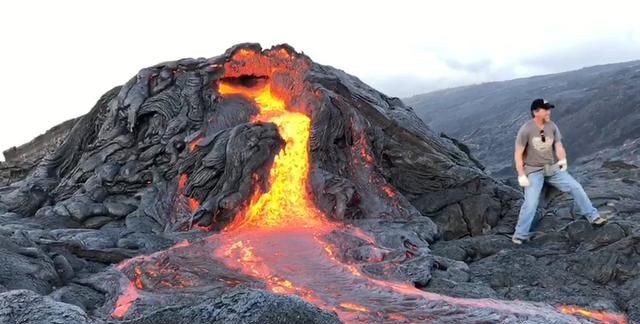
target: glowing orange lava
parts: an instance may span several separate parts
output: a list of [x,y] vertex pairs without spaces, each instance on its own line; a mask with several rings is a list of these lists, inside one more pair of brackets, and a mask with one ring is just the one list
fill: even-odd
[[341,303],[340,306],[347,309],[363,312],[367,312],[368,310],[367,308],[360,305],[355,304],[351,303]]
[[111,315],[112,317],[117,318],[122,318],[126,314],[133,303],[138,299],[139,295],[137,290],[133,282],[129,282],[129,284],[126,290],[118,299],[114,310]]
[[177,191],[178,191],[179,194],[182,194],[186,185],[187,179],[187,175],[185,174],[181,174],[179,178],[178,187]]
[[188,144],[189,152],[193,152],[199,143],[201,143],[204,138],[203,137],[199,137]]
[[602,323],[611,324],[626,324],[627,322],[625,315],[618,314],[602,311],[590,311],[582,308],[571,306],[567,306],[563,305],[558,307],[559,311],[566,314],[576,315],[577,314],[594,319],[601,321]]
[[[125,316],[134,302],[140,298],[140,295],[137,289],[143,289],[144,285],[142,281],[142,271],[140,267],[136,266],[134,269],[134,276],[133,280],[130,280],[127,287],[124,292],[122,292],[116,301],[115,308],[111,314],[112,318],[121,318]],[[131,259],[127,259],[115,266],[121,272],[135,261],[151,260],[151,256],[141,255]],[[190,243],[185,240],[180,242],[179,242],[167,250],[169,251],[173,249],[189,247]],[[163,254],[164,251],[158,252]]]
[[139,267],[135,267],[134,269],[135,277],[134,283],[136,288],[141,289],[145,288],[141,278],[142,272],[140,268]]
[[393,190],[389,185],[385,185],[383,188],[383,191],[387,194],[389,198],[392,198],[396,196],[396,194]]
[[200,206],[200,204],[198,200],[194,198],[189,198],[188,200],[188,204],[191,212],[192,212],[199,208]]
[[310,118],[302,113],[288,110],[284,100],[273,94],[269,83],[258,88],[248,88],[220,82],[218,90],[221,95],[241,95],[254,100],[261,112],[254,118],[254,122],[270,122],[276,124],[280,135],[285,141],[286,145],[275,158],[269,176],[270,190],[264,194],[256,190],[247,210],[230,224],[227,230],[233,230],[250,227],[259,228],[272,228],[293,227],[316,228],[321,227],[326,223],[322,214],[314,205],[306,186],[309,172],[309,156],[308,145],[310,122]]
[[[177,193],[180,196],[179,199],[185,199],[181,196],[184,195],[184,191],[188,178],[189,177],[185,174],[181,174],[179,178],[178,184]],[[188,197],[187,200],[187,205],[189,209],[189,211],[193,213],[196,210],[200,207],[200,202],[196,199],[192,197]],[[200,225],[194,224],[193,227],[196,227]]]

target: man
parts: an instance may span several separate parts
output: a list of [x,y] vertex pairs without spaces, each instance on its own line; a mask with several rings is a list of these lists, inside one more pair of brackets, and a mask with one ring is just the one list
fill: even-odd
[[567,172],[567,166],[566,153],[562,143],[562,136],[556,124],[550,120],[551,109],[555,106],[542,99],[535,99],[530,106],[532,119],[528,120],[519,130],[516,139],[514,156],[519,185],[524,187],[524,202],[521,208],[512,242],[516,244],[521,244],[531,236],[530,231],[544,183],[548,183],[563,192],[570,192],[577,205],[579,214],[587,218],[591,224],[602,225],[606,223],[607,219],[600,216],[597,209],[593,205],[580,184]]

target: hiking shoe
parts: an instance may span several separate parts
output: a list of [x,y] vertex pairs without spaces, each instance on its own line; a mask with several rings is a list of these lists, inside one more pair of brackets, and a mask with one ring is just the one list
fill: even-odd
[[608,219],[600,216],[599,215],[596,219],[591,222],[591,224],[598,226],[600,226],[605,225],[608,221]]
[[512,236],[512,242],[517,245],[522,245],[524,241],[523,239],[518,238],[514,236]]

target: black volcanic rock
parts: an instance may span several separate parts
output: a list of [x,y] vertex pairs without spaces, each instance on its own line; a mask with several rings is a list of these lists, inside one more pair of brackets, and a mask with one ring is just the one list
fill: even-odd
[[31,141],[18,147],[13,147],[2,152],[6,161],[0,161],[0,186],[4,186],[20,180],[27,176],[32,169],[48,154],[56,150],[61,144],[77,120],[71,119],[53,127],[35,138]]
[[336,315],[325,312],[295,296],[275,296],[265,292],[253,290],[237,290],[228,294],[213,297],[203,296],[194,304],[184,304],[161,308],[141,317],[119,322],[130,324],[158,324],[162,323],[181,324],[234,323],[240,324],[249,323],[261,323],[268,324],[287,323],[324,324],[341,323]]
[[80,324],[100,324],[105,322],[101,320],[96,320],[87,315],[84,311],[77,306],[55,301],[49,297],[39,295],[31,290],[13,290],[5,293],[0,293],[0,323],[19,323],[42,324],[65,324],[69,323]]
[[[570,303],[636,315],[633,302],[624,303],[610,285],[632,286],[638,271],[623,260],[635,260],[635,234],[614,223],[599,229],[581,228],[568,211],[558,223],[544,218],[541,225],[556,232],[548,237],[551,248],[513,248],[506,234],[513,230],[521,193],[486,174],[461,143],[435,134],[399,99],[386,97],[345,72],[315,63],[285,44],[263,51],[258,44],[241,44],[214,58],[185,59],[145,68],[125,84],[105,93],[90,112],[77,120],[60,146],[42,159],[25,178],[0,188],[0,236],[4,242],[0,257],[12,262],[0,284],[5,302],[23,301],[5,316],[29,319],[42,303],[52,304],[56,314],[42,312],[42,318],[64,316],[79,322],[176,323],[234,322],[243,323],[299,322],[337,322],[336,312],[353,312],[354,305],[338,305],[332,309],[320,308],[295,296],[281,296],[268,289],[268,284],[210,258],[224,227],[236,218],[257,190],[268,190],[268,174],[277,153],[289,145],[273,123],[252,120],[258,110],[256,103],[242,96],[221,96],[219,86],[222,81],[252,89],[268,80],[275,92],[287,97],[287,104],[310,118],[310,167],[308,185],[316,207],[331,221],[341,225],[320,238],[335,248],[331,258],[365,277],[358,282],[392,281],[412,289],[406,300],[396,300],[411,320],[429,320],[435,323],[561,323],[590,322],[584,317],[560,314],[553,303]],[[139,289],[143,299],[113,318],[113,311],[123,305],[118,297]],[[507,299],[521,298],[544,303],[483,300],[458,300],[421,291],[415,288],[463,297]],[[361,321],[403,321],[394,314],[360,313]],[[337,277],[345,275],[343,269],[324,265],[316,267]],[[513,268],[528,266],[535,274],[513,273]],[[539,284],[556,284],[564,279],[568,290]],[[566,208],[562,196],[549,202]],[[563,261],[551,273],[544,266]],[[633,173],[621,163],[607,165]],[[47,298],[15,289],[30,289]],[[358,288],[345,286],[345,294]],[[29,278],[18,285],[15,278]],[[380,296],[392,294],[379,288]]]

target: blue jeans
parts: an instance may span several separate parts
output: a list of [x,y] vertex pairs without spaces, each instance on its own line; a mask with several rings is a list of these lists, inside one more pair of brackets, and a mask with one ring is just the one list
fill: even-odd
[[556,171],[553,175],[544,177],[542,170],[530,173],[528,177],[530,185],[525,188],[524,201],[521,207],[515,231],[514,236],[521,239],[527,239],[530,235],[530,229],[536,213],[543,185],[546,182],[563,192],[570,192],[577,205],[578,213],[592,222],[599,216],[598,211],[593,205],[582,187],[567,171]]

